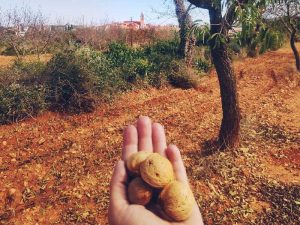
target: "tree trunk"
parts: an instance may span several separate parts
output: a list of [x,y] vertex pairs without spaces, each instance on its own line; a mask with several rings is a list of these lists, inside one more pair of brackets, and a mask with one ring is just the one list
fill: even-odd
[[291,34],[290,41],[290,45],[293,51],[294,56],[296,61],[296,67],[299,72],[300,70],[300,60],[299,53],[296,47],[295,43],[296,33],[296,29],[293,29],[292,33]]
[[189,38],[186,54],[186,62],[188,66],[191,66],[192,65],[193,57],[193,53],[194,55],[193,51],[195,44],[196,41],[194,35],[190,35],[192,36],[188,35],[190,36]]
[[178,21],[180,29],[180,42],[178,52],[179,50],[179,56],[184,59],[185,59],[188,65],[190,65],[192,61],[193,50],[194,42],[194,38],[189,35],[189,30],[192,26],[192,21],[190,16],[184,4],[184,0],[174,0],[176,14]]
[[257,57],[259,53],[259,41],[257,41],[257,40],[259,33],[260,27],[259,23],[257,23],[253,33],[251,29],[251,32],[250,37],[248,39],[248,51],[247,55],[250,57]]
[[[216,69],[218,77],[220,88],[223,115],[221,127],[219,133],[219,141],[221,149],[230,148],[236,147],[239,143],[240,121],[240,111],[238,101],[237,87],[234,73],[231,61],[228,54],[227,47],[227,43],[222,41],[218,42],[217,39],[217,35],[215,35],[210,42],[212,59]],[[211,35],[218,34],[222,34],[227,37],[227,30],[225,26],[222,26],[222,19],[221,6],[220,9],[213,9],[209,10],[211,29]]]

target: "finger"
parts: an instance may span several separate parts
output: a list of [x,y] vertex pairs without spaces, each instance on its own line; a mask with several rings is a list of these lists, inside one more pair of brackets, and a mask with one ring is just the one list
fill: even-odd
[[152,135],[153,151],[158,153],[164,156],[166,156],[165,151],[167,147],[166,140],[165,132],[163,127],[162,125],[158,123],[154,123],[152,126]]
[[120,160],[115,167],[112,177],[110,185],[110,206],[113,211],[116,211],[129,205],[126,195],[126,186],[127,176],[124,161]]
[[166,151],[167,156],[170,161],[171,161],[175,175],[176,179],[181,182],[188,184],[188,180],[184,164],[179,150],[176,145],[169,145]]
[[141,116],[138,120],[137,122],[138,138],[138,150],[141,151],[153,151],[152,138],[152,126],[150,118],[145,116]]
[[125,161],[129,158],[129,156],[138,150],[138,136],[136,127],[132,125],[129,125],[125,130],[123,136],[123,141],[122,156],[122,160]]

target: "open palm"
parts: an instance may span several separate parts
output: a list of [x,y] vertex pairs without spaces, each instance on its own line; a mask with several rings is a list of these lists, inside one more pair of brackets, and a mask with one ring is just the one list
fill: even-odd
[[150,210],[143,206],[139,205],[129,204],[126,196],[127,190],[127,177],[124,160],[125,162],[130,155],[138,151],[145,151],[156,152],[166,157],[171,161],[176,178],[179,181],[188,184],[188,181],[184,165],[179,151],[177,147],[173,145],[167,147],[165,134],[163,126],[157,123],[152,124],[150,119],[147,117],[140,117],[137,122],[137,126],[130,125],[125,129],[123,143],[122,156],[122,160],[119,161],[116,166],[111,180],[110,191],[109,221],[110,225],[186,225],[203,225],[203,221],[198,207],[196,203],[194,207],[193,212],[189,219],[180,223],[173,223],[163,219],[156,214],[154,210]]

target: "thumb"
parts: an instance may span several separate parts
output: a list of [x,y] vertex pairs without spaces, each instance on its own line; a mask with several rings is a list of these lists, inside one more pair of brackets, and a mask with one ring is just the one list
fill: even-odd
[[184,164],[179,150],[176,145],[169,145],[167,149],[166,148],[166,153],[169,160],[171,161],[175,175],[176,179],[181,182],[187,184],[188,184],[188,180]]
[[127,176],[124,161],[120,160],[116,165],[113,173],[110,185],[110,211],[118,211],[122,208],[127,206],[128,204],[126,193],[127,188],[126,186]]

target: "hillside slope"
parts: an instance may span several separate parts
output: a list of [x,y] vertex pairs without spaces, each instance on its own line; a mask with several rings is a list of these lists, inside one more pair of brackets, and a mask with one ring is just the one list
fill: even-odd
[[269,52],[257,58],[240,60],[235,63],[242,116],[242,133],[241,148],[228,152],[219,152],[212,155],[202,154],[211,148],[211,144],[217,136],[221,120],[220,98],[217,78],[215,72],[204,78],[198,90],[165,89],[159,90],[154,89],[131,92],[123,95],[114,103],[101,106],[94,113],[75,116],[68,116],[51,113],[46,113],[36,118],[15,124],[0,127],[0,224],[107,224],[106,216],[109,196],[109,182],[113,166],[120,156],[123,127],[128,123],[132,123],[141,115],[147,115],[155,121],[162,123],[167,131],[168,142],[177,144],[182,150],[189,177],[206,224],[296,224],[300,219],[300,89],[299,81],[300,75],[295,72],[292,52],[288,47],[275,52]]

